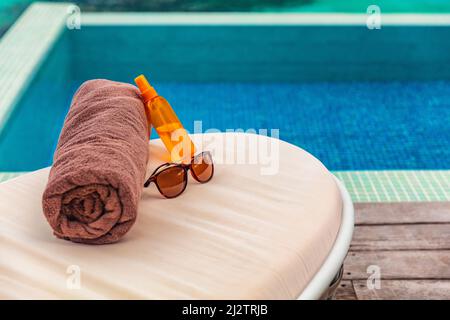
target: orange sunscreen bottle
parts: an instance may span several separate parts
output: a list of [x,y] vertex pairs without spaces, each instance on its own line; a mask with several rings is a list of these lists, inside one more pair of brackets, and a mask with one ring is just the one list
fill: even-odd
[[156,90],[150,85],[144,75],[140,75],[134,80],[139,89],[143,100],[147,108],[150,118],[151,123],[169,152],[170,153],[172,162],[177,162],[181,161],[186,162],[190,161],[195,152],[195,147],[186,130],[185,130],[177,116],[167,100],[157,94]]

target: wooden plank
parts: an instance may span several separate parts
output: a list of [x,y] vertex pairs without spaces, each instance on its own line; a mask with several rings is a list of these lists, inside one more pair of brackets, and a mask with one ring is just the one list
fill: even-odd
[[450,202],[400,202],[398,203],[355,203],[355,222],[357,225],[380,224],[406,224],[429,223],[450,223]]
[[369,289],[366,284],[366,281],[358,280],[354,282],[354,289],[358,300],[387,299],[391,300],[398,299],[428,299],[432,300],[441,299],[450,300],[450,280],[382,280],[380,289]]
[[368,266],[378,266],[380,270],[381,279],[450,279],[450,250],[440,250],[438,251],[383,251],[361,252],[350,252],[347,257],[344,263],[344,273],[343,278],[350,280],[366,280],[372,273],[367,272]]
[[356,226],[354,232],[353,239],[350,248],[353,251],[390,250],[401,250],[424,249],[430,250],[437,249],[450,249],[450,224],[414,224],[412,225],[385,225],[363,226]]
[[337,289],[335,295],[334,299],[337,300],[357,300],[356,294],[353,285],[352,281],[348,280],[342,280]]

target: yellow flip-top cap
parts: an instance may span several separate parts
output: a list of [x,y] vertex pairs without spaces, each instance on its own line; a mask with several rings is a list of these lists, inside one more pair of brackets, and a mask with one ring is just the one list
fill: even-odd
[[140,75],[134,79],[135,82],[138,87],[145,102],[149,101],[150,100],[158,95],[155,89],[150,85],[148,81],[145,77],[144,75]]

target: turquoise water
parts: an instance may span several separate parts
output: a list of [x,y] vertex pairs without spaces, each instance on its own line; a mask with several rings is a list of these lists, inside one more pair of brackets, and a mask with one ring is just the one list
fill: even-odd
[[314,28],[176,27],[97,27],[63,35],[37,74],[0,134],[0,171],[29,171],[50,165],[59,133],[73,93],[83,81],[94,78],[105,78],[128,82],[141,72],[149,75],[160,93],[170,101],[188,130],[192,130],[194,121],[202,120],[204,129],[280,129],[280,138],[303,148],[315,155],[331,170],[416,169],[450,169],[450,66],[447,48],[450,44],[444,41],[450,32],[447,28],[394,28],[375,35],[354,27],[339,30],[323,27]]
[[[331,170],[390,169],[450,169],[450,82],[410,83],[335,83],[301,84],[273,83],[269,84],[241,83],[169,83],[157,83],[158,91],[170,101],[188,130],[192,131],[195,120],[202,120],[203,129],[216,128],[221,130],[232,129],[250,129],[279,128],[280,138],[306,149],[317,157]],[[61,105],[52,103],[51,99],[35,96],[36,100],[28,105],[42,111],[36,114],[29,112],[24,108],[18,108],[0,141],[1,156],[0,171],[27,171],[51,165],[51,157],[71,96],[79,83],[74,83],[64,88],[52,88],[40,83],[41,91],[61,91],[61,98],[67,102]]]

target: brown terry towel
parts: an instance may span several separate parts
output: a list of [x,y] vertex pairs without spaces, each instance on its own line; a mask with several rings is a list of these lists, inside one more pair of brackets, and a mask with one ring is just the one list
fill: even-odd
[[118,241],[132,226],[136,218],[137,208],[144,182],[148,152],[149,129],[147,123],[144,105],[140,99],[138,90],[132,85],[105,80],[92,80],[84,83],[76,92],[64,124],[54,156],[54,162],[50,172],[48,183],[43,195],[43,211],[56,236],[76,242],[95,244],[104,244]]

